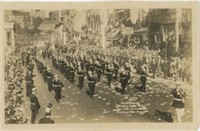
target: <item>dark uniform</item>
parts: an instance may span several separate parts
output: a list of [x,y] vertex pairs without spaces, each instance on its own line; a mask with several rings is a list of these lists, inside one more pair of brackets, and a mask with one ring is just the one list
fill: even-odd
[[89,65],[89,71],[92,71],[93,74],[95,67],[95,66],[93,62],[92,61]]
[[129,81],[131,76],[130,71],[131,73],[131,68],[129,66],[125,66],[126,76],[128,84],[129,84]]
[[40,108],[40,104],[37,97],[33,94],[32,93],[29,97],[31,102],[31,108],[32,114],[31,119],[31,123],[34,123],[36,119],[36,115],[37,115]]
[[96,80],[93,76],[88,76],[88,85],[90,92],[90,97],[93,98],[95,88]]
[[56,59],[54,55],[52,57],[52,62],[54,68],[56,65]]
[[128,83],[126,73],[124,72],[122,73],[120,73],[120,82],[122,87],[122,91],[125,92],[125,89]]
[[81,90],[83,88],[84,80],[85,73],[84,73],[82,69],[81,70],[77,72],[78,76],[78,80],[79,82],[78,86]]
[[146,81],[147,79],[145,73],[142,73],[140,77],[141,83],[142,83],[141,87],[140,87],[143,92],[147,91],[146,90]]
[[51,119],[50,116],[46,116],[44,117],[39,120],[39,124],[54,124],[55,123],[54,120]]
[[106,71],[106,72],[108,83],[109,88],[111,86],[110,83],[112,80],[112,73],[111,69],[107,68]]
[[67,63],[65,75],[68,80],[70,80],[70,65],[68,61]]
[[94,69],[96,69],[97,77],[97,81],[100,82],[101,73],[101,69],[102,69],[100,64],[96,64],[96,68]]
[[119,67],[120,66],[116,63],[114,63],[114,79],[117,80],[118,73]]
[[74,66],[71,66],[70,69],[70,81],[73,85],[74,82],[75,72]]
[[62,75],[64,72],[64,61],[63,60],[59,60],[59,70]]
[[80,66],[83,71],[84,69],[84,64],[83,60],[80,60]]
[[104,73],[106,64],[104,60],[101,60],[101,63],[102,73]]
[[51,91],[52,91],[52,81],[54,77],[52,72],[48,71],[46,73],[47,80],[48,90]]
[[184,108],[184,104],[183,99],[185,96],[185,91],[184,93],[182,89],[178,90],[177,89],[173,89],[172,92],[172,93],[174,97],[174,98],[172,106],[176,108],[180,108],[178,109],[183,108]]
[[86,73],[88,76],[89,67],[89,63],[86,59],[84,63],[85,67]]
[[63,88],[63,84],[60,80],[56,79],[54,79],[52,83],[53,88],[55,92],[55,98],[58,103],[61,98],[61,89]]
[[47,74],[46,76],[47,70],[47,68],[45,64],[43,64],[42,67],[42,74],[44,82],[46,83],[47,79]]
[[32,77],[31,72],[29,73],[25,76],[26,84],[26,96],[29,97],[30,93],[31,95],[33,85],[33,81]]
[[27,70],[31,71],[31,74],[33,74],[34,64],[33,63],[29,63],[27,66]]

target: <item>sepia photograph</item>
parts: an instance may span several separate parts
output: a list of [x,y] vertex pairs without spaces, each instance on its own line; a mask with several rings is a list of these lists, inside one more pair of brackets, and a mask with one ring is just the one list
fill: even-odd
[[[2,9],[3,16],[1,16],[3,23],[2,35],[4,51],[4,60],[3,95],[4,101],[3,106],[3,124],[10,125],[53,124],[116,123],[157,123],[161,124],[168,123],[180,124],[188,123],[194,123],[195,117],[199,115],[194,112],[194,108],[198,109],[199,99],[194,94],[197,87],[194,88],[194,49],[194,36],[194,15],[192,7],[172,7],[163,8],[159,6],[135,6],[131,7],[119,6],[109,8],[110,5],[105,8],[99,8],[88,6],[84,8],[85,4],[82,3],[83,8],[73,7],[69,5],[66,8],[57,6],[54,8],[42,6],[31,8],[8,8]],[[19,7],[26,7],[22,5]]]

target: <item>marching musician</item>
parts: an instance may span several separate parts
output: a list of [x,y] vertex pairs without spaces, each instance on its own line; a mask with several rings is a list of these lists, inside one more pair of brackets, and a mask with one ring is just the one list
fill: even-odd
[[91,71],[89,71],[88,74],[88,85],[90,92],[90,97],[93,98],[95,88],[96,82],[96,80],[93,75]]
[[63,82],[58,79],[58,75],[55,75],[55,77],[53,81],[52,82],[52,86],[54,90],[55,94],[55,98],[58,103],[61,98],[61,91],[64,87],[63,83],[61,83]]
[[110,81],[111,83],[112,80],[112,74],[113,74],[111,69],[111,65],[108,65],[106,71],[107,80],[108,82],[108,86],[111,87]]
[[120,74],[120,81],[122,89],[121,90],[124,94],[125,90],[125,89],[128,83],[127,79],[126,72],[123,67],[122,70]]
[[53,76],[54,78],[52,71],[51,73],[51,68],[49,67],[48,66],[46,74],[47,80],[48,90],[51,91],[52,91],[52,84]]
[[84,80],[85,74],[82,68],[80,67],[79,66],[77,74],[78,76],[78,82],[79,80],[78,86],[81,90],[82,89],[84,85]]
[[101,67],[103,66],[101,66],[99,61],[96,61],[96,65],[95,66],[97,77],[97,81],[100,82],[101,72],[102,68]]

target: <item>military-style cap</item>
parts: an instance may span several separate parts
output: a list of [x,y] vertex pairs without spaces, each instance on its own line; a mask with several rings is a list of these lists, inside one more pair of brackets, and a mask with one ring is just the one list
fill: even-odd
[[56,78],[58,78],[58,75],[53,76]]
[[51,109],[47,107],[45,110],[46,115],[50,115],[51,113]]
[[181,82],[180,81],[176,81],[176,85],[181,85]]
[[47,107],[50,108],[54,105],[50,104],[52,103],[48,103]]
[[35,92],[36,90],[36,88],[32,88],[32,92]]

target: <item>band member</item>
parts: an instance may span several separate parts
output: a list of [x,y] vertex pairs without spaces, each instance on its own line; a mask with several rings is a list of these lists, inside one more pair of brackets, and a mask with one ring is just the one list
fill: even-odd
[[113,65],[114,67],[114,79],[117,80],[118,72],[119,68],[119,64],[118,66],[117,61],[114,61]]
[[26,84],[26,96],[29,97],[30,93],[31,95],[33,85],[33,81],[31,73],[31,71],[28,71],[27,75],[25,76]]
[[52,84],[55,94],[55,98],[58,103],[61,98],[61,91],[63,87],[64,89],[63,83],[59,80],[57,75],[56,75],[54,80],[53,80]]
[[101,60],[101,64],[102,68],[101,66],[102,70],[103,75],[106,67],[106,64],[104,59],[103,56]]
[[141,74],[140,79],[142,84],[140,88],[141,88],[141,91],[145,92],[146,90],[146,82],[147,78],[146,77],[146,73],[144,72],[142,73]]
[[93,60],[94,59],[90,59],[89,67],[89,71],[92,71],[93,74],[95,67]]
[[130,81],[129,81],[131,76],[130,72],[131,74],[131,69],[129,63],[126,63],[125,68],[124,66],[125,69],[127,81],[127,83],[128,85]]
[[45,62],[43,62],[42,69],[42,74],[44,82],[46,83],[47,77],[46,78],[47,66],[45,63]]
[[80,66],[77,73],[78,77],[78,80],[79,82],[78,86],[81,90],[83,88],[84,80],[85,73],[84,72]]
[[54,120],[51,119],[51,115],[52,105],[50,102],[47,106],[47,108],[45,110],[45,116],[39,120],[39,124],[54,124],[55,123]]
[[185,99],[184,101],[185,96],[185,92],[180,88],[181,83],[178,81],[176,82],[176,86],[173,90],[172,88],[172,93],[174,97],[173,103],[172,105],[176,110],[177,117],[177,121],[180,122],[182,121],[182,117],[184,114],[184,103]]
[[75,73],[75,68],[73,63],[71,63],[70,68],[70,81],[73,85],[74,81]]
[[90,97],[93,98],[95,88],[96,80],[93,75],[91,71],[89,71],[88,74],[88,85],[90,92]]
[[108,66],[105,73],[106,73],[108,82],[108,86],[110,87],[111,86],[110,82],[112,81],[112,73],[111,66],[109,64]]
[[31,71],[31,74],[33,74],[34,64],[30,61],[28,65],[27,66],[27,70]]
[[127,85],[128,84],[125,70],[123,69],[121,73],[120,74],[120,81],[122,89],[121,90],[124,94],[125,90],[125,89]]
[[54,75],[53,77],[53,73],[52,73],[50,68],[48,66],[46,74],[47,80],[48,90],[50,91],[54,90],[52,88],[52,82]]
[[101,73],[101,69],[102,69],[99,61],[96,61],[96,66],[95,67],[97,75],[97,81],[100,82]]
[[80,66],[83,71],[84,69],[84,62],[82,56],[80,59]]
[[68,80],[70,80],[70,64],[71,63],[67,62],[66,71],[65,75]]
[[87,60],[86,58],[84,62],[86,74],[88,75],[89,67],[89,62]]
[[41,107],[37,97],[36,94],[36,88],[33,88],[32,90],[32,94],[30,94],[29,99],[30,97],[31,107],[32,114],[31,119],[31,123],[34,124],[36,119],[36,117],[39,111],[40,107]]

